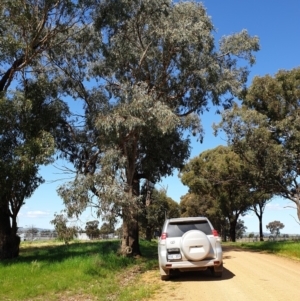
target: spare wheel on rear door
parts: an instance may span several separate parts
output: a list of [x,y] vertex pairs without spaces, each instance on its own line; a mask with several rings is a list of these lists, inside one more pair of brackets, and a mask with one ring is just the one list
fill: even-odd
[[209,252],[210,248],[210,242],[206,235],[206,234],[201,231],[197,230],[190,230],[183,235],[181,239],[181,248],[186,258],[193,261],[197,261],[201,260],[205,258]]

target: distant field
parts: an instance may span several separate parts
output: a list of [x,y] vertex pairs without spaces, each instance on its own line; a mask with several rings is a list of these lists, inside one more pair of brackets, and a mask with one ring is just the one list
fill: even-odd
[[274,254],[291,258],[298,260],[300,260],[300,241],[282,240],[280,241],[275,241],[253,242],[238,242],[234,243],[228,242],[222,243],[223,246],[230,245],[246,249],[261,251]]
[[[266,236],[264,237],[264,241],[300,241],[300,235],[289,235],[287,236],[282,236],[275,238],[272,236]],[[246,237],[238,239],[237,238],[237,242],[254,242],[259,241],[259,236],[257,235],[254,237]]]
[[144,271],[157,268],[157,242],[141,241],[141,249],[143,257],[134,259],[115,255],[119,245],[119,241],[74,242],[69,245],[65,245],[60,242],[44,242],[22,243],[19,258],[0,262],[0,300],[10,301],[61,300],[66,301],[83,300],[87,301],[100,300],[122,300],[126,301],[139,300],[150,296],[158,288],[153,285],[139,283],[140,276]]

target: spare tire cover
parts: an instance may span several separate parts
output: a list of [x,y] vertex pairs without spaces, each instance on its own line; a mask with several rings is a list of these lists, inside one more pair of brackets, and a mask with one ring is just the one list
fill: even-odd
[[187,259],[194,261],[198,261],[205,258],[209,252],[210,248],[210,243],[206,235],[206,234],[201,231],[197,230],[190,230],[183,235],[181,239],[181,248],[183,253]]

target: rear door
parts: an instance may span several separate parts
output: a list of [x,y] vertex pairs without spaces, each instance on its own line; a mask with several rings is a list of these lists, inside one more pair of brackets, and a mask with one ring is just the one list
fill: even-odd
[[[173,260],[190,260],[195,261],[200,260],[204,258],[210,253],[214,253],[208,236],[212,237],[212,230],[210,225],[207,220],[197,220],[193,221],[189,220],[190,221],[180,221],[182,222],[174,221],[175,222],[170,221],[167,230],[166,246],[168,259]],[[181,254],[181,258],[177,257],[179,252]]]

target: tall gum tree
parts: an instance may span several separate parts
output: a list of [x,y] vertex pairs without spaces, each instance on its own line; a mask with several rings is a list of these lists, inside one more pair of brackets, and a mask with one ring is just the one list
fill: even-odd
[[154,189],[150,191],[148,187],[144,186],[142,190],[143,195],[142,202],[143,205],[138,218],[140,229],[145,234],[145,238],[150,241],[154,237],[154,233],[160,230],[164,222],[165,218],[175,218],[180,216],[179,204],[167,196],[165,189],[159,190]]
[[51,70],[56,66],[51,66],[52,49],[62,47],[67,50],[70,36],[80,33],[84,27],[81,19],[87,11],[83,1],[38,0],[16,1],[2,0],[0,4],[0,108],[0,150],[1,154],[0,158],[0,259],[12,258],[18,256],[20,239],[17,235],[17,216],[21,208],[34,191],[44,181],[38,174],[40,164],[50,164],[55,149],[65,140],[64,136],[68,134],[66,119],[68,115],[68,108],[60,98],[58,86],[51,76]]
[[190,160],[185,166],[182,171],[181,176],[182,183],[188,186],[191,193],[202,196],[207,196],[215,202],[216,211],[220,210],[222,214],[227,220],[229,224],[229,234],[232,242],[236,240],[236,228],[239,217],[247,211],[252,204],[249,188],[247,184],[248,173],[247,168],[237,154],[233,152],[230,147],[218,146],[217,148],[205,151],[198,156]]
[[300,159],[299,152],[300,130],[299,126],[300,72],[300,68],[296,68],[289,71],[285,70],[281,70],[273,76],[268,75],[261,77],[255,77],[247,92],[242,98],[242,107],[235,106],[230,110],[223,112],[221,122],[215,129],[222,130],[227,134],[228,142],[243,159],[248,161],[252,168],[254,177],[253,180],[253,188],[257,191],[263,191],[271,195],[277,195],[294,202],[298,218],[300,221],[300,200],[299,171]]
[[[77,168],[78,173],[75,180],[59,188],[59,193],[66,204],[68,215],[78,215],[88,206],[94,206],[100,216],[104,211],[121,215],[123,222],[123,231],[121,253],[140,254],[138,240],[138,205],[140,180],[145,179],[155,183],[163,176],[170,175],[175,168],[181,168],[189,153],[189,140],[183,138],[187,130],[202,138],[200,115],[212,105],[221,105],[230,106],[232,97],[237,95],[245,88],[248,72],[248,64],[254,64],[253,52],[259,49],[257,37],[250,37],[246,30],[223,38],[217,46],[214,40],[214,26],[201,3],[187,2],[174,3],[166,0],[146,0],[142,1],[126,0],[100,2],[94,14],[95,28],[101,39],[100,54],[97,60],[89,62],[89,78],[98,84],[92,89],[81,79],[75,76],[70,79],[69,67],[63,70],[69,86],[69,93],[85,100],[86,104],[85,116],[86,122],[84,130],[77,136],[81,143],[72,154],[72,160]],[[227,100],[224,95],[231,95]],[[243,67],[240,62],[246,62]]]
[[226,221],[226,217],[223,215],[216,199],[213,198],[211,194],[196,193],[190,192],[181,197],[180,204],[180,210],[182,218],[183,217],[196,216],[205,216],[209,218],[213,225],[215,229],[219,231],[219,232],[225,240],[227,225]]

